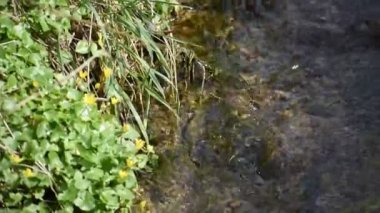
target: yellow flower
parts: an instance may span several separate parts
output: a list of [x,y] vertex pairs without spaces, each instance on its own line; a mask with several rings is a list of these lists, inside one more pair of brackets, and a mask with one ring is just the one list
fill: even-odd
[[96,83],[95,85],[95,89],[99,89],[101,86],[101,84],[100,83]]
[[23,170],[23,176],[27,178],[29,178],[35,176],[35,174],[30,168],[26,168],[28,169]]
[[107,79],[111,76],[113,72],[112,69],[108,68],[110,67],[104,66],[102,69],[103,73],[105,78]]
[[82,71],[79,72],[79,77],[82,79],[86,79],[88,75],[88,72],[82,70]]
[[146,206],[147,201],[143,200],[145,201],[141,201],[139,205],[141,210],[144,210]]
[[127,167],[132,168],[135,164],[135,163],[132,159],[128,158],[126,162],[127,166]]
[[111,103],[114,105],[118,104],[119,103],[119,99],[116,97],[112,97],[111,99]]
[[33,87],[38,88],[39,86],[39,85],[38,81],[34,80],[32,82]]
[[139,150],[143,148],[145,144],[145,141],[141,139],[137,139],[136,138],[135,143],[137,150]]
[[97,35],[98,33],[98,41],[97,41],[100,47],[103,48],[104,48],[104,44],[103,37],[102,33],[98,32]]
[[124,124],[123,127],[122,127],[124,132],[128,132],[130,128],[129,124]]
[[12,154],[10,157],[11,162],[17,164],[21,162],[22,161],[24,160],[19,156],[15,154]]
[[90,94],[85,94],[83,100],[85,104],[90,105],[95,105],[96,103],[96,98],[94,94],[88,93]]
[[126,171],[122,170],[120,170],[118,174],[119,178],[123,179],[127,177],[128,175],[128,173]]

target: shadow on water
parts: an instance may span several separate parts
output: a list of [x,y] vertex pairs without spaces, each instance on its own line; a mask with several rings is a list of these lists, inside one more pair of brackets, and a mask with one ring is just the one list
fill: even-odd
[[[264,0],[260,1],[182,1],[196,9],[180,13],[175,29],[176,37],[195,43],[200,47],[193,47],[199,56],[219,70],[209,77],[204,87],[204,96],[200,96],[200,86],[195,83],[182,97],[181,124],[177,131],[168,131],[176,125],[166,115],[154,110],[154,119],[162,121],[161,126],[153,128],[161,159],[160,166],[152,176],[147,178],[145,186],[153,212],[380,212],[380,204],[380,85],[380,32],[380,2],[373,0],[356,1],[352,0],[310,1],[297,0],[287,1]],[[259,7],[250,2],[263,2]]]

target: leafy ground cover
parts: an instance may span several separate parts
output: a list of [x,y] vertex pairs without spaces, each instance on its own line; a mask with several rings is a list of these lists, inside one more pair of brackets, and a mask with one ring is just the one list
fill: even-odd
[[178,44],[170,35],[169,20],[171,12],[177,8],[173,0],[154,1],[142,0],[101,0],[97,1],[77,0],[52,0],[22,1],[0,0],[0,179],[0,207],[4,209],[16,209],[25,212],[71,212],[75,211],[108,212],[128,212],[138,190],[136,171],[149,169],[148,163],[156,158],[153,147],[149,143],[147,129],[150,122],[147,118],[151,104],[159,103],[175,113],[169,102],[175,103],[178,99],[176,64]]

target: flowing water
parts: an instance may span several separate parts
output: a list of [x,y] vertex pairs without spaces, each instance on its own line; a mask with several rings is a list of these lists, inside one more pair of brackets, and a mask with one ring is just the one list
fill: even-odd
[[[170,130],[176,125],[165,115],[156,114],[154,118],[162,124],[156,131],[160,157],[160,165],[156,172],[147,178],[145,186],[147,194],[150,199],[152,212],[380,212],[380,38],[380,2],[373,0],[328,0],[324,1],[310,0],[262,0],[262,7],[225,0],[221,1],[183,1],[196,9],[181,14],[175,30],[178,38],[201,45],[194,49],[203,60],[215,67],[211,74],[207,74],[204,86],[195,80],[182,99],[181,123],[178,130]],[[197,61],[198,67],[193,74],[203,76],[201,63]]]

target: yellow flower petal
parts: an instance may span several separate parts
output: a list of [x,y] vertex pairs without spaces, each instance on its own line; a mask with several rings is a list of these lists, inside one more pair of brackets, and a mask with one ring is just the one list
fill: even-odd
[[102,33],[98,32],[97,35],[98,33],[98,41],[97,41],[100,47],[103,48],[104,48],[104,44],[103,37]]
[[85,94],[83,100],[85,104],[90,105],[95,105],[96,103],[96,98],[94,94],[88,93],[90,94]]
[[139,205],[141,210],[144,210],[146,206],[146,202],[147,203],[144,199],[143,201],[141,201]]
[[100,83],[96,83],[95,85],[95,89],[99,89],[101,86],[101,84]]
[[35,176],[35,174],[30,168],[26,168],[28,169],[23,170],[23,176],[27,178],[29,178]]
[[124,132],[128,132],[130,128],[129,124],[124,124],[123,127],[122,127]]
[[23,159],[19,156],[15,154],[12,154],[10,157],[11,162],[15,164],[17,164],[23,161]]
[[121,170],[120,170],[118,174],[119,178],[123,179],[127,177],[128,175],[127,171]]
[[39,86],[39,85],[38,81],[33,80],[32,83],[33,87],[38,88]]
[[139,150],[143,148],[145,144],[145,141],[141,139],[136,139],[135,141],[135,145],[137,149],[138,150]]
[[82,70],[82,71],[79,72],[79,77],[82,79],[86,79],[88,75],[88,72]]
[[113,72],[112,69],[108,68],[110,67],[104,66],[102,70],[105,78],[107,79],[111,76]]
[[132,168],[135,164],[135,163],[132,159],[128,158],[126,162],[127,166],[127,167]]
[[119,103],[119,99],[116,97],[112,97],[111,100],[111,104],[115,105]]

